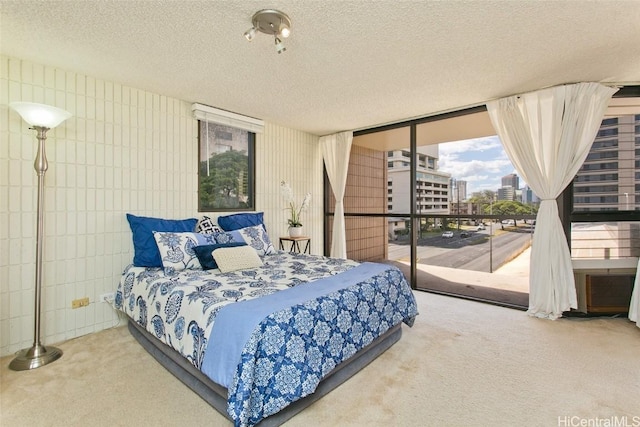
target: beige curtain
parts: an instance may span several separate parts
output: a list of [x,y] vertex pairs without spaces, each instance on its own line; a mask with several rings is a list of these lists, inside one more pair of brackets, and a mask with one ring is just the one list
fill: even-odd
[[518,172],[541,200],[536,222],[530,262],[530,292],[528,313],[533,316],[555,319],[571,308],[577,308],[577,300],[570,253],[559,216],[556,199],[574,177],[586,158],[598,130],[611,96],[618,90],[596,83],[580,83],[550,88],[518,96],[512,96],[487,103],[489,115],[508,156]]
[[638,266],[636,272],[635,280],[632,295],[628,316],[631,321],[636,322],[637,326],[640,327],[640,257],[639,259]]
[[346,237],[344,213],[344,207],[343,202],[353,135],[352,131],[347,131],[331,135],[321,137],[320,141],[322,148],[323,157],[328,176],[336,202],[333,221],[332,243],[329,256],[333,257],[346,259],[347,255],[346,250]]

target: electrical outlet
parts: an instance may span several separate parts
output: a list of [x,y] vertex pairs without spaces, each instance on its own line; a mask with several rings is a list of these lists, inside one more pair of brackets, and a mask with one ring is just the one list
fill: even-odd
[[84,298],[72,300],[72,309],[74,309],[84,307],[89,305],[90,303],[90,301],[88,297],[86,297]]
[[101,295],[99,301],[101,302],[112,303],[115,297],[115,293],[113,292],[108,292],[110,293],[105,293]]

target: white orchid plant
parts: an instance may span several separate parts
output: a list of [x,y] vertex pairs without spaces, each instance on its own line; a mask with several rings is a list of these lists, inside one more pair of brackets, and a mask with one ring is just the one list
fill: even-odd
[[302,225],[301,220],[300,222],[301,213],[307,210],[310,204],[311,198],[311,193],[306,193],[301,204],[298,206],[295,201],[293,191],[290,185],[283,180],[280,185],[281,187],[281,193],[287,204],[286,210],[288,210],[290,215],[288,219],[288,223],[290,227],[301,227]]

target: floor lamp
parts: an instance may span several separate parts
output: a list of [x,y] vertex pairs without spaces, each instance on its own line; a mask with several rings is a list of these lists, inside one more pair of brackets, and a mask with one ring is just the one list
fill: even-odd
[[62,350],[52,346],[45,347],[41,344],[40,335],[41,302],[42,286],[42,275],[44,227],[43,211],[44,207],[44,177],[48,167],[45,151],[46,134],[48,130],[54,128],[71,116],[70,112],[51,106],[27,102],[16,102],[8,105],[14,110],[37,132],[38,148],[34,165],[38,178],[37,215],[36,250],[35,293],[35,306],[34,339],[32,347],[18,352],[16,356],[10,363],[10,369],[20,371],[34,369],[52,362],[56,360],[62,356]]

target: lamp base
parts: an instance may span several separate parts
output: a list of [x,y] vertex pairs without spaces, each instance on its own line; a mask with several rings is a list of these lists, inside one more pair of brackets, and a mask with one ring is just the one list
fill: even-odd
[[21,371],[35,369],[53,362],[61,357],[63,353],[62,350],[52,346],[45,347],[41,345],[34,345],[33,347],[19,351],[14,359],[9,363],[9,368],[15,371]]

